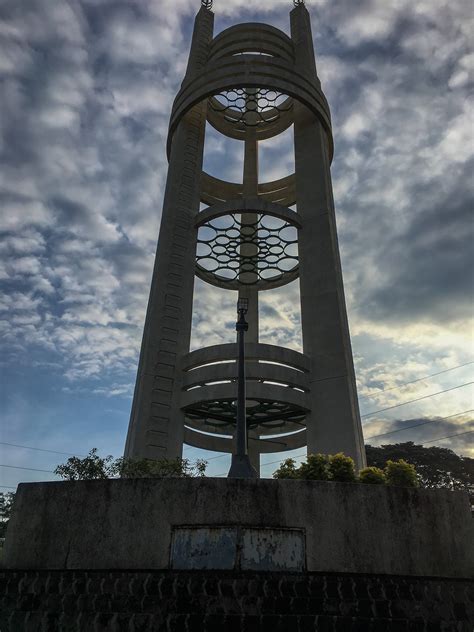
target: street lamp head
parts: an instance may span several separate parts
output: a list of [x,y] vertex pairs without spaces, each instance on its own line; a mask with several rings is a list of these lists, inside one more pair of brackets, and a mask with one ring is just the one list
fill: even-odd
[[238,299],[237,306],[237,312],[239,313],[243,313],[243,314],[247,313],[249,304],[249,300],[250,299],[241,297]]

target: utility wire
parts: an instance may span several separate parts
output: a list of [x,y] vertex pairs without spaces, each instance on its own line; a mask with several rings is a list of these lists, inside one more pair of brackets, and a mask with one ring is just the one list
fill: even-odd
[[447,436],[433,440],[426,441],[422,443],[433,443],[446,439],[464,435],[469,434],[474,432],[474,430],[470,430],[465,432],[459,433],[452,435]]
[[[445,439],[463,435],[468,434],[474,432],[474,429],[469,431],[455,434],[433,440],[426,441],[422,441],[421,444],[423,445],[426,443],[431,443]],[[285,458],[267,463],[260,465],[263,467],[274,464],[284,462]],[[301,453],[293,456],[289,458],[297,458],[301,456],[306,456],[306,453]],[[371,436],[366,438],[368,440],[374,438],[376,436]],[[452,415],[451,417],[460,415],[465,413],[459,413],[456,415]],[[440,419],[433,421],[440,421],[449,417]],[[393,432],[398,432],[397,430]],[[375,435],[380,436],[382,435]]]
[[0,440],[0,445],[4,445],[12,447],[16,447],[28,449],[45,452],[53,453],[63,455],[83,457],[85,458],[85,455],[75,454],[63,452],[47,449],[35,447],[16,444],[12,443],[2,442]]
[[435,396],[449,391],[455,390],[459,388],[473,384],[474,382],[470,382],[446,389],[427,395],[411,400],[407,401],[388,407],[367,413],[361,416],[361,418],[372,416],[378,413],[387,411],[405,405],[412,403]]
[[472,408],[471,410],[464,411],[456,414],[445,417],[440,417],[436,419],[427,420],[427,421],[402,428],[377,435],[372,435],[366,438],[367,440],[400,432],[421,426],[431,423],[437,422],[455,417],[472,412]]
[[9,468],[26,470],[33,471],[41,472],[54,473],[53,471],[40,469],[24,467],[11,465],[4,464],[0,464],[0,467],[4,467]]
[[[470,382],[463,384],[440,391],[411,400],[404,402],[388,407],[367,413],[361,416],[361,418],[365,418],[374,415],[378,413],[383,412],[397,408],[401,406],[416,402],[425,399],[469,385],[472,385],[474,382]],[[472,411],[468,410],[448,417],[432,420],[411,426],[398,430],[393,431],[379,435],[375,435],[367,438],[368,439],[374,438],[376,437],[394,433],[407,429],[435,421],[440,421],[444,419],[459,415],[464,414]],[[221,458],[227,454],[222,454],[222,455],[211,457],[206,460],[212,460],[217,458]],[[458,365],[461,366],[465,366],[472,363],[467,363],[464,365]],[[449,369],[442,372],[445,372],[453,369]],[[412,383],[411,381],[406,384]],[[458,368],[457,366],[452,368]],[[438,373],[432,375],[438,375]],[[391,388],[386,390],[392,390]]]
[[438,372],[400,384],[400,385],[384,389],[367,396],[368,397],[376,396],[376,395],[390,391],[399,389],[405,386],[442,374],[453,370],[467,366],[474,363],[474,360],[466,363],[455,366]]
[[[474,360],[466,363],[462,364],[410,381],[404,383],[397,386],[379,391],[368,397],[375,396],[382,393],[398,389],[411,384],[460,368],[467,366],[474,363]],[[71,453],[17,444],[0,441],[0,445],[4,445],[12,447],[16,447],[33,450],[69,456],[85,457],[85,455]],[[388,410],[389,409],[383,409],[361,416],[364,417]],[[215,457],[211,457],[207,460],[212,460],[216,458],[222,458],[228,454],[224,453]],[[460,385],[453,388],[459,388],[473,383],[471,382],[466,384]],[[428,396],[424,396],[425,398],[442,393],[447,391],[442,391]],[[185,451],[193,448],[193,446],[184,446]],[[406,403],[412,403],[411,401],[396,405],[400,406]],[[445,389],[449,391],[454,389]],[[419,400],[411,400],[415,402]],[[389,408],[395,408],[395,406]]]

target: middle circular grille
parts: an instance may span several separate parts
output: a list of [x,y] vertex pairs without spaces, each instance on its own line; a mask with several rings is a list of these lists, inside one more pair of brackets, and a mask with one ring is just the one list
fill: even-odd
[[298,268],[297,228],[287,220],[265,214],[248,212],[244,213],[231,213],[211,219],[199,226],[197,244],[197,270],[200,276],[209,282],[228,287],[239,285],[263,285],[277,281],[288,281],[293,279]]

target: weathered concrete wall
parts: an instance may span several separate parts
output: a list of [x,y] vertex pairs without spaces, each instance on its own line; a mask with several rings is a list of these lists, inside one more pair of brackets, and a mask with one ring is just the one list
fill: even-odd
[[20,484],[7,533],[4,552],[5,568],[44,569],[164,569],[169,567],[172,528],[180,526],[239,526],[304,530],[306,535],[306,566],[309,571],[370,573],[423,576],[474,577],[474,534],[467,494],[445,490],[423,490],[352,484],[286,480],[188,479],[152,479],[33,483]]

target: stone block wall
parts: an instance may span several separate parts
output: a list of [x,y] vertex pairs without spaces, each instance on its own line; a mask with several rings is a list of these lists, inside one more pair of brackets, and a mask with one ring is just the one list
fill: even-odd
[[293,574],[210,571],[11,571],[0,571],[0,631],[6,632],[313,632],[357,631],[362,632],[471,632],[474,628],[474,584],[468,580],[393,576],[316,573]]

